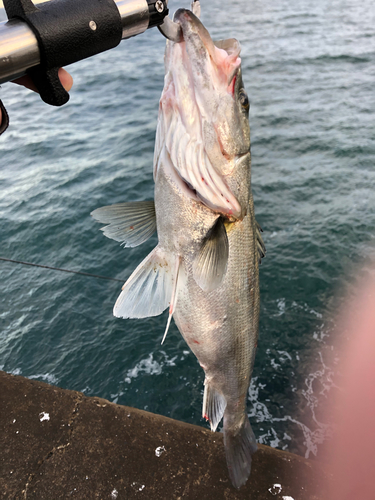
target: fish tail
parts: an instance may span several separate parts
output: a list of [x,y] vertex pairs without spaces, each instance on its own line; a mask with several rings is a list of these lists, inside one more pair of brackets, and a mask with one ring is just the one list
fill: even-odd
[[229,418],[224,414],[224,442],[227,464],[230,478],[234,487],[239,488],[245,484],[250,474],[251,468],[252,456],[257,450],[256,440],[247,416],[246,414],[241,426],[229,426],[228,423]]

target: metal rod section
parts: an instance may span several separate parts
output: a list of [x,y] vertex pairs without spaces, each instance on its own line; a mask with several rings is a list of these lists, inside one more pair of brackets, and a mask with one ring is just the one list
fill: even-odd
[[149,23],[149,9],[147,0],[114,0],[120,13],[123,29],[122,40],[142,33],[147,30]]
[[37,39],[27,24],[21,21],[15,19],[4,23],[0,23],[0,84],[13,80],[25,74],[26,70],[31,67],[38,65],[40,62],[40,57]]

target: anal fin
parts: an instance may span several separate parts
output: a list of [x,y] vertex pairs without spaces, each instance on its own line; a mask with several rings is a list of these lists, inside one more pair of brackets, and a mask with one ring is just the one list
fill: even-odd
[[223,395],[221,394],[206,381],[205,380],[202,415],[204,419],[209,420],[212,432],[216,430],[217,426],[223,417],[226,406],[226,401]]

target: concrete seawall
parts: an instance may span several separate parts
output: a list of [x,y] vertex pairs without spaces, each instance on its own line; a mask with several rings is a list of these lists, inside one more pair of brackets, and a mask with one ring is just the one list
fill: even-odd
[[261,445],[254,456],[251,477],[244,488],[237,490],[230,485],[225,461],[222,434],[133,408],[117,405],[100,398],[86,397],[82,393],[61,389],[47,384],[0,372],[0,499],[31,499],[39,500],[78,499],[190,499],[315,500],[327,498],[324,489],[329,479],[323,465],[315,461],[308,461],[298,456]]

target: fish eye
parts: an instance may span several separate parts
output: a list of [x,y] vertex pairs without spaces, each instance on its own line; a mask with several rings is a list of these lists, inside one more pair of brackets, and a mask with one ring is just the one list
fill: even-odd
[[250,105],[247,93],[245,91],[242,87],[239,91],[239,100],[241,105],[244,109],[248,110]]

